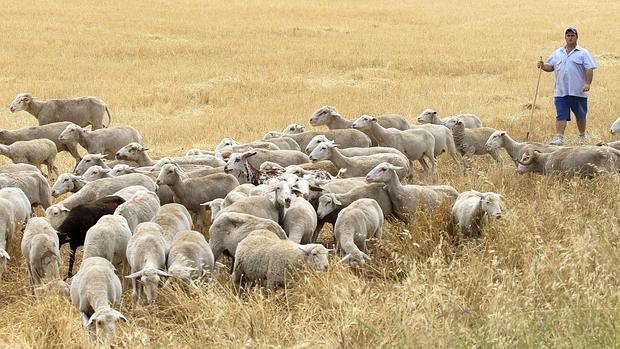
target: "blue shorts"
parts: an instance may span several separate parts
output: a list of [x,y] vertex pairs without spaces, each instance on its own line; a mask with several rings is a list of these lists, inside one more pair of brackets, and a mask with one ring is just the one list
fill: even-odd
[[578,121],[585,120],[587,112],[587,98],[583,97],[571,96],[564,96],[562,97],[554,97],[554,101],[557,113],[556,120],[559,121],[571,121],[570,112],[572,111]]

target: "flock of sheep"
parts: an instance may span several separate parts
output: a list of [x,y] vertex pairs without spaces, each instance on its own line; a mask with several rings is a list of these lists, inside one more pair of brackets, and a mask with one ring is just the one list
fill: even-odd
[[[503,162],[498,150],[504,147],[520,173],[532,172],[590,177],[604,171],[616,173],[620,170],[620,141],[598,146],[561,147],[513,140],[506,132],[485,127],[476,115],[466,114],[440,119],[434,110],[424,110],[414,126],[400,115],[362,116],[355,120],[346,120],[330,105],[317,109],[309,120],[312,127],[327,126],[328,130],[308,131],[294,123],[280,132],[268,132],[263,139],[241,145],[227,137],[213,150],[190,149],[186,156],[151,159],[139,133],[133,126],[111,126],[111,112],[103,100],[94,97],[41,101],[24,92],[11,102],[10,112],[26,111],[36,117],[40,126],[0,131],[0,153],[15,163],[0,167],[0,278],[8,260],[7,243],[25,222],[21,251],[27,264],[31,292],[36,295],[43,289],[59,289],[67,293],[80,313],[85,327],[111,344],[117,321],[126,319],[115,307],[121,299],[123,277],[131,280],[133,301],[154,302],[163,277],[177,279],[195,288],[199,279],[210,278],[221,265],[218,261],[223,255],[233,259],[232,278],[238,292],[255,284],[272,289],[285,285],[289,273],[303,265],[321,270],[328,267],[328,249],[316,241],[325,222],[332,224],[341,263],[358,268],[371,259],[366,242],[381,239],[384,217],[391,216],[404,220],[420,209],[432,210],[442,204],[451,205],[456,235],[479,236],[489,217],[501,218],[501,194],[471,190],[459,193],[453,186],[401,184],[401,179],[414,176],[414,163],[419,163],[425,176],[434,177],[438,156],[445,152],[465,172],[473,155],[489,154],[499,165]],[[74,173],[59,174],[54,161],[58,151],[67,151],[76,159]],[[70,247],[67,282],[61,280],[59,247],[67,242]],[[72,277],[76,251],[83,245],[83,259],[77,273]],[[45,208],[45,217],[32,217],[32,206]],[[52,206],[52,198],[69,192],[74,193]],[[612,134],[620,132],[620,117],[611,127]],[[204,236],[210,210],[209,240]],[[81,157],[77,149],[78,144],[89,153]],[[43,164],[47,167],[47,179],[39,170]],[[101,121],[107,112],[109,123],[105,127]],[[56,177],[52,188],[47,181]]]

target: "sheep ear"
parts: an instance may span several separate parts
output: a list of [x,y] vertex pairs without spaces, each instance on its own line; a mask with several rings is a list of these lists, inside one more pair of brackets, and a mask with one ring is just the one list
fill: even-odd
[[10,256],[9,256],[8,252],[3,249],[0,249],[0,258],[7,258],[5,259],[10,260]]
[[308,255],[310,254],[312,250],[311,245],[310,247],[307,245],[299,245],[298,247],[304,254]]
[[128,321],[124,315],[120,312],[116,310],[113,310],[113,314],[118,318],[116,319],[120,319],[126,322],[127,321]]
[[377,118],[375,117],[371,117],[370,121],[371,120],[373,122],[377,122]]
[[99,153],[95,153],[97,154],[92,154],[93,159],[94,158],[101,159],[103,158],[103,154]]
[[405,167],[400,167],[389,164],[388,165],[388,169],[398,171],[396,170],[401,170]]
[[62,213],[62,211],[66,212],[70,212],[70,209],[66,208],[65,206],[61,204],[59,207],[59,209]]
[[156,270],[156,272],[159,276],[168,277],[172,277],[172,275],[164,271],[160,270]]
[[309,189],[312,191],[324,191],[324,188],[317,184],[310,183],[312,184],[309,185]]
[[342,204],[337,198],[333,197],[332,196],[333,203],[337,205],[342,206]]
[[92,324],[93,320],[96,320],[96,313],[94,313],[88,320],[85,326],[85,327],[89,327]]
[[257,154],[257,151],[248,151],[244,153],[243,153],[241,157],[242,159],[246,159]]
[[143,275],[143,271],[142,270],[137,272],[136,272],[129,275],[125,276],[125,278],[132,279],[134,279],[142,276]]
[[200,206],[207,206],[211,207],[211,203],[214,201],[209,201],[207,202],[201,203]]

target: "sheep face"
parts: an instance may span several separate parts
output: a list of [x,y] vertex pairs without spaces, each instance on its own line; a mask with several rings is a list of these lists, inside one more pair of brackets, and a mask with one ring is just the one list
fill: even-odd
[[134,173],[135,167],[130,167],[129,165],[123,164],[118,164],[108,172],[113,177],[114,177],[127,174]]
[[331,106],[323,106],[315,111],[311,117],[309,121],[312,126],[319,126],[328,124],[335,116],[341,116],[337,112],[335,108]]
[[80,134],[84,129],[79,126],[75,124],[69,124],[61,133],[58,138],[61,143],[65,143],[74,142],[78,140],[79,133]]
[[263,140],[266,140],[274,138],[281,137],[283,133],[275,131],[269,131],[271,132],[267,132],[263,137]]
[[176,182],[179,177],[179,174],[177,168],[174,164],[167,164],[162,167],[158,176],[156,180],[156,185],[172,185]]
[[289,183],[285,181],[280,181],[275,185],[276,203],[286,208],[290,207],[291,202],[292,198],[292,192],[291,187]]
[[417,119],[418,123],[422,124],[431,123],[433,122],[433,119],[437,117],[437,112],[431,109],[425,109],[418,117]]
[[110,169],[105,169],[100,166],[95,166],[88,168],[84,174],[83,177],[85,181],[90,182],[98,179],[110,177],[109,173]]
[[59,176],[52,189],[51,194],[54,198],[65,193],[70,192],[74,189],[75,186],[72,175],[67,173],[64,173]]
[[28,107],[32,100],[32,96],[28,93],[22,93],[17,95],[10,105],[9,108],[12,113],[28,109]]
[[61,204],[57,204],[51,206],[46,209],[46,217],[51,225],[54,229],[58,229],[58,228],[66,218],[70,210],[65,207],[65,206]]
[[332,150],[335,146],[331,146],[329,143],[325,142],[319,145],[310,153],[309,158],[312,162],[317,162],[321,160],[325,160],[330,158]]
[[227,137],[222,139],[215,149],[217,151],[222,149],[226,147],[230,147],[232,146],[239,145],[239,143],[234,140],[230,138]]
[[371,259],[367,254],[363,252],[358,250],[346,255],[341,261],[342,264],[345,265],[356,268],[361,267],[364,263],[365,265],[366,260],[371,260]]
[[310,154],[318,145],[322,143],[323,143],[331,141],[324,135],[318,135],[314,137],[313,137],[304,150],[306,154]]
[[291,134],[297,134],[302,133],[305,131],[305,127],[301,125],[297,124],[291,124],[285,128],[282,132],[282,134],[286,135]]
[[297,195],[302,195],[300,196],[307,200],[309,199],[311,189],[309,180],[304,179],[300,179],[298,178],[297,180],[291,188],[293,192]]
[[489,138],[485,144],[485,148],[489,151],[502,147],[504,142],[503,141],[506,134],[506,132],[504,131],[495,131]]
[[317,215],[319,219],[322,219],[342,205],[340,201],[332,194],[326,194],[319,197],[319,204],[317,210]]
[[148,148],[144,148],[143,146],[136,142],[131,143],[126,145],[120,149],[116,152],[115,157],[118,160],[122,160],[137,161],[140,159],[144,152],[149,150]]
[[323,245],[319,244],[309,244],[305,245],[299,245],[299,248],[303,253],[302,257],[304,262],[311,267],[320,270],[327,270],[329,265],[328,258],[328,251]]
[[501,195],[494,193],[485,193],[481,199],[480,203],[482,211],[497,219],[501,218],[502,214],[500,203],[501,203]]
[[164,165],[173,164],[174,164],[174,160],[172,158],[168,157],[164,157],[156,162],[153,166],[152,169],[155,170],[160,170],[162,169]]
[[610,131],[611,134],[614,135],[620,133],[620,117],[617,117],[619,118],[615,120],[611,126]]
[[10,260],[10,256],[9,255],[4,249],[0,248],[0,281],[2,278],[3,272],[5,271],[6,267],[7,261]]
[[93,166],[104,166],[103,155],[101,154],[86,154],[78,164],[75,169],[74,172],[75,175],[83,175],[87,169]]
[[402,169],[402,167],[397,167],[386,162],[383,162],[378,165],[369,172],[366,177],[366,181],[370,183],[377,182],[384,183],[388,183],[396,174],[396,170]]
[[235,153],[231,154],[224,168],[224,173],[229,173],[234,171],[243,172],[244,170],[244,165],[241,153]]
[[460,119],[456,118],[450,118],[444,122],[444,126],[448,127],[449,129],[453,130],[454,128],[459,122],[460,120],[460,125],[464,125],[462,121]]
[[90,318],[85,326],[92,328],[94,325],[94,330],[98,338],[104,338],[110,344],[114,342],[116,323],[120,320],[127,321],[124,315],[118,311],[110,308],[106,308],[94,313]]
[[168,272],[172,277],[192,286],[196,286],[193,280],[197,278],[196,276],[198,269],[190,267],[175,265],[169,268]]
[[372,122],[376,122],[377,120],[376,118],[369,115],[363,115],[360,117],[352,123],[352,128],[357,129],[361,131],[368,130],[372,127]]

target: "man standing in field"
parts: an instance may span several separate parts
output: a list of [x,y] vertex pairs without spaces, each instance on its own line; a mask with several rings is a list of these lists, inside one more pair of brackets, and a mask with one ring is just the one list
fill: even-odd
[[556,120],[556,139],[549,144],[564,145],[564,133],[567,123],[570,119],[570,111],[574,113],[579,133],[579,143],[584,143],[586,139],[586,132],[587,96],[593,77],[593,71],[597,66],[594,60],[588,51],[577,44],[578,34],[576,28],[572,27],[565,30],[565,37],[566,45],[556,50],[546,62],[539,61],[537,67],[547,72],[555,71],[554,101],[557,113]]

